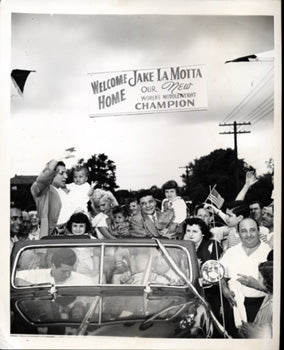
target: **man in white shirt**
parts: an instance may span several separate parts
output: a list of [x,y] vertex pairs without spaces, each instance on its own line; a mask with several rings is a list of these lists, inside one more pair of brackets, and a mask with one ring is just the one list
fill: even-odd
[[45,269],[39,269],[23,270],[17,271],[15,280],[15,284],[18,286],[35,285],[45,283],[51,283],[55,285],[73,286],[88,285],[92,285],[94,284],[91,278],[85,275],[73,271],[77,258],[75,252],[70,248],[65,247],[63,248],[58,248],[53,254],[51,258],[51,268]]
[[[225,267],[225,279],[222,280],[222,288],[223,294],[228,300],[231,307],[237,306],[236,298],[239,296],[239,291],[242,291],[246,317],[248,322],[253,322],[257,312],[263,300],[265,293],[254,286],[247,284],[248,279],[258,280],[258,265],[262,262],[266,261],[271,248],[267,244],[261,241],[259,235],[259,227],[256,221],[251,218],[245,218],[238,223],[238,230],[241,242],[238,244],[228,249],[220,259],[219,262]],[[238,290],[233,288],[238,285]],[[238,307],[241,306],[239,301]]]

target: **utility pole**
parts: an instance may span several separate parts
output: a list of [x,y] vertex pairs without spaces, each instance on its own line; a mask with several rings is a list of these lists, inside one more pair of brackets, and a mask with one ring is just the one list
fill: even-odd
[[187,166],[179,167],[180,169],[185,168],[186,170],[186,188],[188,191],[189,187],[189,178],[190,170],[189,165],[185,165]]
[[251,123],[250,122],[246,122],[238,123],[235,121],[232,123],[220,123],[219,126],[233,126],[233,131],[225,132],[220,132],[220,134],[233,134],[234,136],[234,143],[235,163],[235,178],[237,191],[239,191],[239,187],[238,168],[238,151],[237,138],[237,134],[251,133],[250,132],[250,131],[243,130],[245,131],[238,131],[237,128],[239,126],[251,125]]

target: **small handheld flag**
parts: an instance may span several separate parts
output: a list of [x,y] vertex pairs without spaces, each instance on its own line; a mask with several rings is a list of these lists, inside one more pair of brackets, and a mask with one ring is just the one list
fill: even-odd
[[64,150],[67,152],[75,152],[76,151],[75,147],[71,147]]
[[218,192],[215,188],[216,184],[210,192],[205,202],[209,200],[219,209],[221,208],[224,202],[224,199]]

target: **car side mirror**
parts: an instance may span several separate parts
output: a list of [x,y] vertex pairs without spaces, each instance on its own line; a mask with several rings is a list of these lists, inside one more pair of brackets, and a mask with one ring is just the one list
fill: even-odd
[[201,275],[204,281],[211,284],[217,283],[224,277],[225,271],[225,270],[222,264],[215,260],[208,260],[202,265],[201,270]]

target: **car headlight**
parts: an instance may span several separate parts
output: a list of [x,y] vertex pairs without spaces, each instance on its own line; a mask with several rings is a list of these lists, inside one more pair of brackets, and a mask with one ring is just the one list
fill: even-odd
[[220,281],[224,276],[225,272],[223,265],[221,265],[218,261],[214,260],[208,260],[202,265],[201,270],[201,275],[204,280],[209,283],[216,283]]

